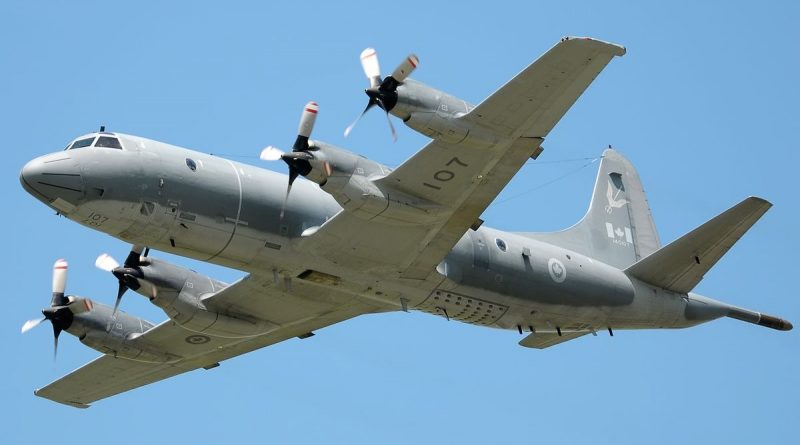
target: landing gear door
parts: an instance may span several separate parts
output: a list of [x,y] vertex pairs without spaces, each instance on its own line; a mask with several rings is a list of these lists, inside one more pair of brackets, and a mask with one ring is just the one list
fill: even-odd
[[167,200],[157,204],[152,219],[153,223],[164,229],[167,233],[172,228],[180,211],[180,201],[174,200]]
[[[138,224],[136,232],[131,234],[136,235],[144,243],[150,245],[154,245],[165,237],[174,224],[177,215],[179,211],[179,204],[175,203],[166,203],[156,202],[149,200],[143,200],[140,204],[140,208],[139,212],[144,220]],[[129,228],[129,232],[133,231]]]

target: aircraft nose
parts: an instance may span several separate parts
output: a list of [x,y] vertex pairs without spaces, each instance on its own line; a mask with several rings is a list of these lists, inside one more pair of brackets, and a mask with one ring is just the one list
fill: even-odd
[[22,186],[26,191],[40,200],[55,207],[65,213],[69,213],[84,195],[84,188],[79,167],[71,157],[64,153],[56,153],[31,160],[21,169],[20,180]]

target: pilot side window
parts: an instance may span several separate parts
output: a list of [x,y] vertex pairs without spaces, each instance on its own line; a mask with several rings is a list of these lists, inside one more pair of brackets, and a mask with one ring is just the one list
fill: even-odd
[[90,137],[90,138],[81,139],[74,142],[69,148],[69,149],[73,149],[87,147],[91,145],[95,138],[94,137]]
[[118,139],[113,137],[104,136],[100,136],[96,142],[95,147],[122,149],[122,147]]

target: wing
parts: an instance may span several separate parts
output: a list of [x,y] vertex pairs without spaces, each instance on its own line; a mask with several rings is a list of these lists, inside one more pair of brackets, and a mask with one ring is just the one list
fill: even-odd
[[[298,242],[301,246],[342,265],[405,278],[420,280],[430,277],[435,267],[460,239],[468,228],[480,226],[480,215],[530,157],[539,151],[542,140],[608,62],[616,55],[624,54],[623,47],[589,39],[563,39],[562,41],[462,118],[468,125],[481,127],[502,136],[503,141],[488,148],[434,140],[387,176],[377,181],[386,188],[431,204],[431,217],[417,224],[391,225],[363,219],[343,211],[326,223],[313,235]],[[345,258],[340,252],[349,252]]]
[[382,312],[381,308],[364,302],[344,292],[324,289],[311,283],[294,282],[288,292],[268,280],[253,276],[249,276],[203,301],[206,305],[220,310],[224,308],[246,310],[252,315],[266,314],[281,327],[266,335],[242,339],[231,339],[199,335],[183,328],[169,320],[164,322],[136,339],[142,346],[164,351],[179,358],[171,363],[146,363],[104,355],[35,392],[38,396],[75,407],[86,408],[92,402],[199,368],[211,369],[227,359],[295,337],[305,337],[316,330],[367,313]]

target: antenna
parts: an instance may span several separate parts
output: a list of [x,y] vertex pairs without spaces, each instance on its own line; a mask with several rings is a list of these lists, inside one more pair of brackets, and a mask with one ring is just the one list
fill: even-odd
[[100,130],[101,134],[103,132],[105,132],[105,126],[103,125],[100,126]]

